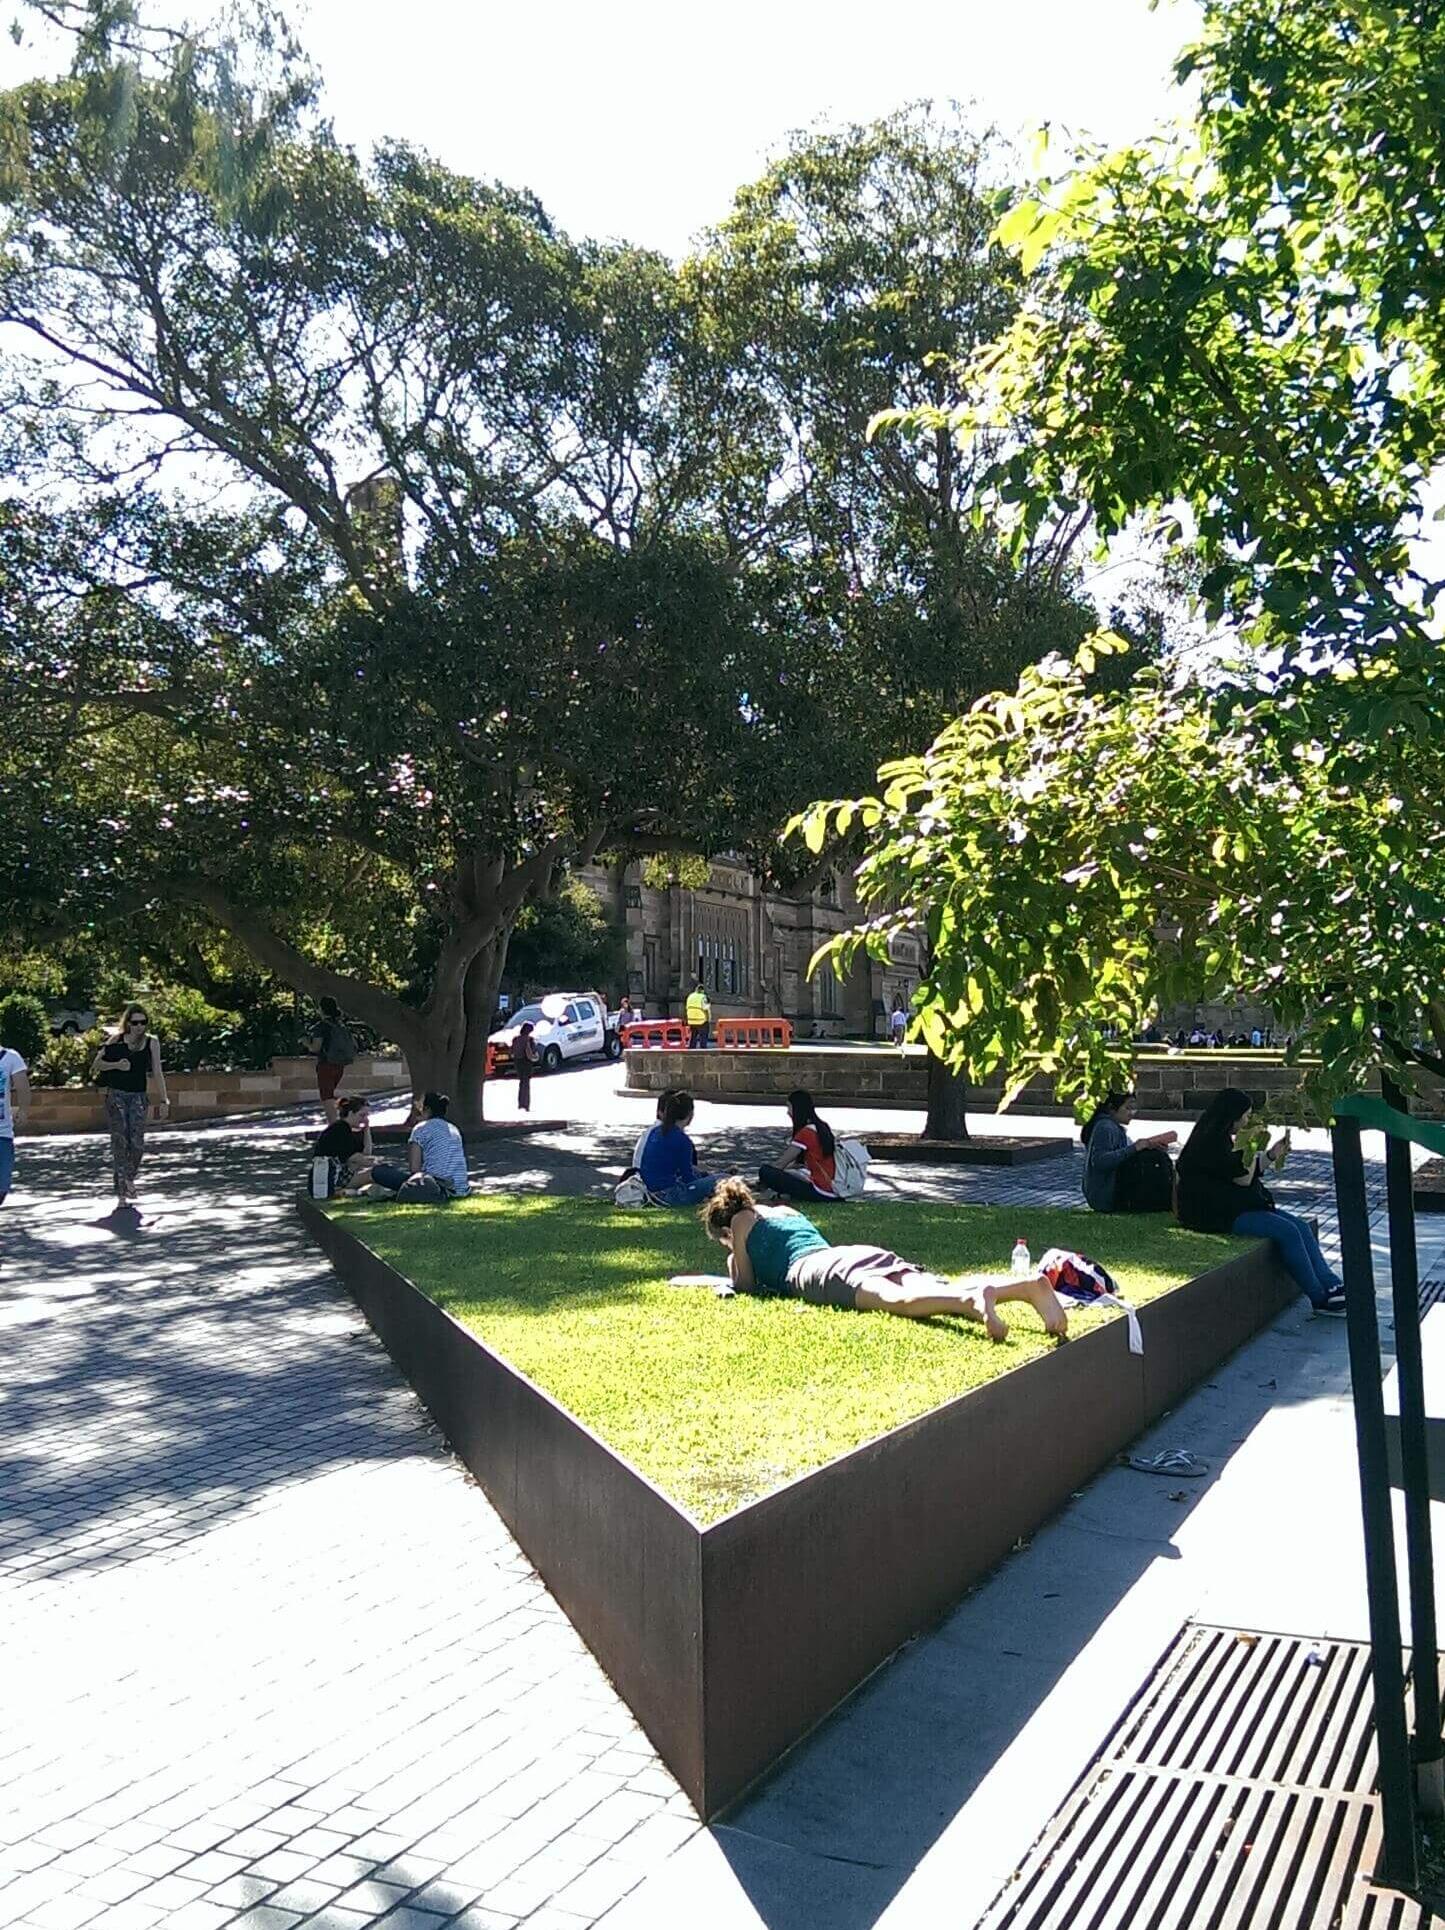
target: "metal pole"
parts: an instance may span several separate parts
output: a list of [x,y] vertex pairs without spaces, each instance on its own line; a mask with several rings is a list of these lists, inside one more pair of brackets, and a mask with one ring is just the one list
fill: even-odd
[[1360,1128],[1356,1119],[1337,1118],[1332,1127],[1335,1181],[1346,1297],[1347,1325],[1360,1480],[1382,1816],[1382,1845],[1374,1879],[1392,1887],[1414,1889],[1418,1876],[1412,1779],[1405,1709],[1401,1629],[1387,1455],[1379,1339]]
[[[1415,1790],[1421,1814],[1437,1818],[1445,1813],[1445,1752],[1442,1748],[1433,1551],[1419,1303],[1419,1286],[1411,1150],[1407,1139],[1386,1133],[1386,1173],[1397,1376],[1399,1390],[1401,1483],[1404,1494],[1411,1629],[1414,1732]],[[1386,1103],[1400,1111],[1409,1110],[1405,1095],[1386,1077],[1382,1088]]]

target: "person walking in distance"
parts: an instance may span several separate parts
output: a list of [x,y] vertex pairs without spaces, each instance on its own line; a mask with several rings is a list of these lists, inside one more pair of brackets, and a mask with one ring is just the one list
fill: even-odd
[[708,1046],[711,1012],[710,1001],[700,977],[686,999],[685,1012],[686,1021],[691,1030],[690,1046],[694,1049],[704,1049]]
[[11,1048],[0,1047],[0,1204],[7,1196],[13,1180],[16,1130],[25,1123],[29,1105],[30,1091],[27,1065],[20,1053]]
[[148,1016],[142,1005],[127,1006],[116,1032],[97,1052],[91,1066],[91,1078],[104,1089],[106,1119],[109,1126],[114,1185],[117,1201],[123,1205],[136,1201],[137,1180],[144,1153],[145,1130],[148,1116],[160,1120],[169,1108],[158,1038],[149,1032]]
[[318,1002],[321,1017],[306,1042],[308,1049],[316,1055],[318,1091],[328,1123],[335,1123],[339,1116],[336,1095],[337,1088],[346,1068],[356,1057],[355,1041],[341,1018],[340,1009],[335,999],[324,995]]
[[538,1061],[538,1053],[534,1037],[534,1028],[532,1022],[526,1022],[519,1029],[515,1048],[518,1082],[517,1104],[520,1111],[531,1112],[531,1086],[533,1070]]

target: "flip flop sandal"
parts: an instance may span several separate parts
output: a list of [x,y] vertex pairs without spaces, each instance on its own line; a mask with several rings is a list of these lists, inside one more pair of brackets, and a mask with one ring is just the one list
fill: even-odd
[[1125,1465],[1136,1471],[1179,1478],[1199,1478],[1208,1473],[1208,1464],[1188,1451],[1175,1449],[1162,1451],[1152,1456],[1128,1456],[1124,1458]]

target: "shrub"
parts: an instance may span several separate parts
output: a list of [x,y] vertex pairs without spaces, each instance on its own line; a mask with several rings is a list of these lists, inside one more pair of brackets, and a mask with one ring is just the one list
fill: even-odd
[[40,1000],[28,994],[13,993],[0,1000],[0,1044],[17,1052],[30,1066],[39,1060],[51,1039],[47,1012]]
[[37,1086],[50,1087],[72,1086],[85,1083],[91,1061],[108,1036],[104,1029],[98,1027],[84,1034],[52,1036],[39,1058],[32,1065],[32,1080]]

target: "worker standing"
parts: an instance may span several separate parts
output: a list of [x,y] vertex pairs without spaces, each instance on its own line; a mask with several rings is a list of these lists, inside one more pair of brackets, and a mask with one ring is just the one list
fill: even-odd
[[691,1033],[690,1046],[695,1049],[703,1049],[707,1046],[710,1027],[711,1007],[703,982],[699,977],[686,1001],[685,1014]]

